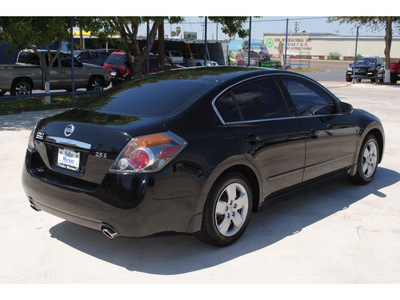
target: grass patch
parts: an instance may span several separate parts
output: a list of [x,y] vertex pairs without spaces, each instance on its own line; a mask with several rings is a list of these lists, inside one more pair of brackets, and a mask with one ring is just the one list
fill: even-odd
[[[44,97],[19,98],[17,99],[0,99],[0,115],[15,114],[28,111],[34,111],[55,109],[68,108],[72,107],[72,95],[66,95],[64,96],[51,96],[51,104],[44,104]],[[75,95],[75,104],[76,106],[86,101],[95,96],[94,94],[81,94],[79,95]]]
[[292,68],[287,71],[289,71],[301,73],[311,73],[320,72],[324,72],[327,70],[320,68]]

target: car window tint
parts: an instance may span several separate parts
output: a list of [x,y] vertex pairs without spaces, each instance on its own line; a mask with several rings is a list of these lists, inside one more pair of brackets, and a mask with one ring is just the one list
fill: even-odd
[[335,114],[335,108],[333,100],[326,92],[319,87],[307,81],[295,78],[282,78],[282,81],[288,91],[296,109],[298,115],[303,116],[313,115],[330,114]]
[[233,90],[234,98],[238,105],[244,121],[269,119],[272,118],[288,117],[289,113],[288,109],[273,79],[263,79],[243,85]]
[[[69,54],[64,53],[60,53],[60,59],[62,68],[63,67],[71,67],[71,55]],[[79,65],[79,64],[75,58],[74,59],[74,67],[78,67]]]
[[86,110],[119,115],[157,117],[165,116],[186,106],[208,91],[210,83],[206,81],[190,80],[177,80],[161,77],[151,76],[147,76],[142,78],[123,83],[101,94],[81,107]]
[[18,62],[21,63],[36,65],[40,65],[40,61],[38,55],[37,57],[36,53],[28,52],[20,52],[18,59]]
[[129,63],[128,60],[127,56],[124,54],[111,54],[107,59],[105,62],[105,63],[110,64],[120,65],[124,65],[128,66]]
[[87,52],[81,52],[79,56],[80,59],[90,59],[90,54]]
[[241,119],[236,105],[231,94],[232,93],[228,93],[223,96],[217,100],[215,104],[218,111],[225,122],[236,122],[241,121]]
[[91,55],[91,59],[98,59],[99,57],[98,53],[96,52],[92,52],[90,53]]

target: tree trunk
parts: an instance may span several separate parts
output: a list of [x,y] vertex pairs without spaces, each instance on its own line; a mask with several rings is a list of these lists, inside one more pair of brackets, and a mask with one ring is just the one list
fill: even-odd
[[385,83],[389,83],[390,81],[390,54],[392,39],[392,21],[393,23],[392,17],[387,17],[385,21],[386,25],[386,29],[384,30],[386,31],[385,38],[385,48],[384,52],[385,56]]
[[161,71],[165,70],[165,51],[164,32],[164,22],[162,22],[159,27],[158,32],[158,44],[159,62],[159,67]]
[[[48,67],[46,67],[44,71],[44,75],[45,91],[46,94],[50,94],[50,68]],[[44,100],[44,104],[51,104],[51,99],[50,95],[46,95]]]
[[81,28],[80,29],[80,48],[81,50],[84,49],[83,40],[83,32]]
[[[135,37],[133,41],[131,37],[131,41],[133,45],[133,53],[132,53],[135,59],[134,59],[132,67],[132,74],[134,77],[138,77],[142,76],[142,65],[147,55],[147,46],[143,47],[141,51],[138,46],[138,42]],[[149,34],[149,49],[150,51],[154,43],[156,35],[157,35],[158,29],[163,20],[161,21],[154,21],[154,22]]]

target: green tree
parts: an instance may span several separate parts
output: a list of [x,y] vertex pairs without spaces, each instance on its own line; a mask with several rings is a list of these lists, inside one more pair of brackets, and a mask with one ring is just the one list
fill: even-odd
[[[63,40],[68,40],[69,34],[70,18],[66,17],[0,17],[0,40],[5,43],[9,43],[11,47],[17,50],[28,48],[32,49],[40,59],[45,81],[45,92],[50,94],[50,71],[54,63],[58,58]],[[39,54],[38,47],[45,47],[47,50],[47,56]],[[50,51],[49,45],[58,44],[56,53]],[[45,96],[45,104],[50,104],[50,96]]]
[[93,35],[97,35],[103,38],[108,38],[112,35],[119,34],[122,41],[121,48],[126,51],[129,63],[131,67],[133,76],[137,77],[142,75],[142,65],[146,57],[147,51],[147,45],[141,48],[139,43],[138,36],[139,26],[147,23],[145,22],[150,22],[149,39],[149,48],[152,48],[160,26],[166,19],[171,24],[183,21],[183,17],[95,17],[91,19],[85,18],[78,18],[78,23],[85,29],[91,31]]
[[366,26],[370,28],[374,31],[379,30],[383,28],[385,29],[385,47],[384,51],[385,59],[385,82],[390,82],[390,53],[392,40],[393,28],[394,24],[400,25],[400,17],[386,16],[379,17],[373,16],[365,16],[363,17],[333,17],[328,19],[328,22],[339,21],[340,24],[345,23],[351,24],[355,24],[355,26]]
[[223,33],[227,34],[230,38],[232,38],[237,34],[240,38],[244,38],[249,36],[249,31],[246,27],[246,22],[251,18],[249,17],[209,17],[209,20],[213,22],[218,23],[222,25],[221,29]]

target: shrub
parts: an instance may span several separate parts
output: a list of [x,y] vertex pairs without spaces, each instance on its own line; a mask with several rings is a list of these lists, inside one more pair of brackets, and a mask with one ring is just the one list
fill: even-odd
[[328,56],[328,60],[339,60],[341,55],[339,54],[341,53],[335,52],[330,52]]

